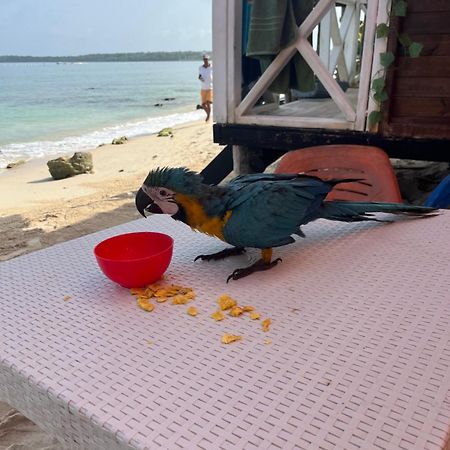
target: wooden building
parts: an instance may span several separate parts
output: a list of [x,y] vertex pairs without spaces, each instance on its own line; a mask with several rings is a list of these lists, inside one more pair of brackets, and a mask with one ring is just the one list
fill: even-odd
[[[258,40],[258,34],[274,17],[248,17],[249,0],[218,0],[213,2],[214,126],[214,141],[227,146],[211,167],[215,179],[223,178],[234,166],[236,172],[261,171],[286,151],[322,144],[352,144],[375,145],[385,150],[390,157],[409,159],[450,162],[450,0],[408,0],[407,15],[394,23],[396,32],[405,33],[424,46],[419,58],[404,55],[394,32],[387,38],[376,38],[378,24],[389,22],[391,6],[389,0],[310,0],[311,8],[299,21],[297,17],[296,37],[274,54],[273,46],[266,51],[270,54],[261,56],[265,50]],[[283,92],[273,88],[280,76],[299,54],[314,80],[313,90],[305,92],[291,87]],[[367,116],[380,108],[371,93],[372,80],[385,75],[388,98],[381,106],[382,120],[375,126],[369,127]],[[246,74],[250,54],[253,64],[265,58],[266,65],[254,81],[249,83]],[[385,72],[380,62],[380,54],[389,50],[396,54],[395,67]],[[276,2],[292,8],[294,0]]]
[[[398,23],[400,33],[407,33],[415,41],[420,43],[424,46],[420,56],[416,58],[398,55],[398,66],[396,70],[388,74],[389,100],[384,110],[384,115],[380,128],[382,133],[387,136],[406,136],[450,139],[450,0],[408,0],[408,15]],[[391,50],[400,52],[393,35],[388,45]],[[449,145],[446,159],[448,160]]]

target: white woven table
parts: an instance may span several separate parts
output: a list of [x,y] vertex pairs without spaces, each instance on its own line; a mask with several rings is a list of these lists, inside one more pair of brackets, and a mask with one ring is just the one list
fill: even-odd
[[[249,255],[216,262],[193,262],[194,256],[223,249],[223,243],[196,233],[164,216],[135,221],[2,263],[0,298],[0,397],[57,437],[69,448],[101,450],[166,448],[233,449],[436,449],[445,447],[450,429],[450,213],[446,212],[431,219],[402,221],[392,224],[343,224],[319,221],[304,228],[307,239],[274,251],[284,261],[270,271],[226,284],[225,279],[234,268],[247,265]],[[174,257],[168,273],[174,282],[195,288],[199,317],[187,316],[185,307],[159,303],[152,314],[139,309],[128,291],[107,280],[97,267],[92,251],[96,243],[111,235],[140,230],[164,231],[175,237]],[[215,310],[218,296],[226,292],[243,304],[253,305],[263,316],[273,319],[270,331],[263,334],[260,322],[241,317],[216,322],[208,316]],[[242,335],[244,340],[227,346],[219,341],[225,332]]]

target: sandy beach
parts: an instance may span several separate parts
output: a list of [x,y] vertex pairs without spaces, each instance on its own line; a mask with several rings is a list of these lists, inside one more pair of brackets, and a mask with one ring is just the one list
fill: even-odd
[[[184,166],[200,172],[220,151],[222,147],[213,143],[212,126],[202,121],[173,127],[173,137],[144,136],[130,140],[122,145],[105,145],[92,150],[94,166],[94,172],[56,181],[51,178],[46,163],[49,158],[30,161],[0,174],[0,229],[2,236],[0,243],[0,262],[87,234],[133,220],[140,217],[134,206],[134,193],[142,183],[149,170],[161,166]],[[58,450],[62,448],[55,439],[44,432],[7,404],[0,402],[0,450]]]
[[196,122],[186,125],[181,125],[173,129],[174,137],[160,137],[153,135],[133,139],[122,145],[105,145],[92,150],[94,165],[94,172],[56,181],[51,178],[46,163],[49,158],[41,160],[34,160],[7,170],[0,174],[0,227],[3,237],[0,243],[0,261],[14,257],[70,239],[137,218],[138,214],[134,206],[134,193],[140,186],[148,171],[159,166],[183,166],[199,171],[220,152],[221,147],[213,142],[211,125],[204,122]]

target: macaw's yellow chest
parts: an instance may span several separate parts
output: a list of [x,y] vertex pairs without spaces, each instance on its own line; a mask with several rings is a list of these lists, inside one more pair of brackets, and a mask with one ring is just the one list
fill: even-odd
[[203,207],[195,197],[183,194],[176,194],[175,199],[177,203],[183,207],[186,217],[186,222],[191,228],[209,235],[214,236],[224,241],[223,230],[233,211],[227,211],[224,217],[212,216],[207,215]]

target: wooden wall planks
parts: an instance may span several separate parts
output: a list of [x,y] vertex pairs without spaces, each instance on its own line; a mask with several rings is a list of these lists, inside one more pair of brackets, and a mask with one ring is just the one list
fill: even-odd
[[423,137],[449,139],[450,135],[450,0],[408,0],[408,12],[406,17],[399,21],[399,33],[408,33],[413,40],[424,45],[421,55],[417,59],[402,55],[402,48],[397,48],[397,55],[396,66],[388,78],[388,89],[391,97],[384,109],[384,117],[380,127],[382,133],[386,135]]

